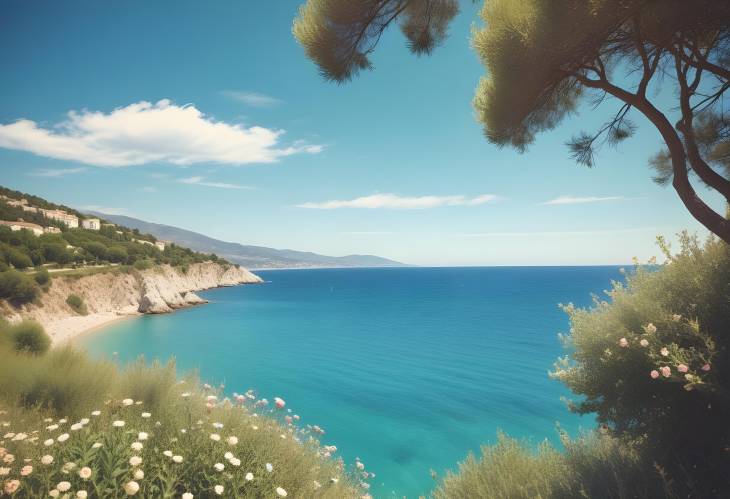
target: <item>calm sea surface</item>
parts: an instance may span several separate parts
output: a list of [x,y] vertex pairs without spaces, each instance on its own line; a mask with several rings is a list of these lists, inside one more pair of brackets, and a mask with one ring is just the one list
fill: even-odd
[[495,441],[497,430],[538,442],[546,438],[557,443],[556,422],[571,433],[594,426],[593,418],[571,415],[559,398],[569,393],[546,375],[556,357],[564,353],[556,335],[569,329],[566,316],[557,308],[558,303],[590,304],[590,293],[599,293],[621,276],[618,267],[505,267],[497,268],[433,268],[260,271],[265,284],[218,289],[201,293],[211,304],[159,316],[147,316],[117,324],[80,340],[93,355],[104,356],[117,352],[123,362],[143,354],[147,359],[176,357],[179,370],[198,368],[205,382],[224,383],[230,392],[253,388],[263,397],[281,396],[305,424],[318,424],[327,431],[322,444],[334,444],[349,464],[358,455],[370,470],[377,474],[372,491],[376,497],[426,495],[433,487],[430,468],[441,474],[484,443]]

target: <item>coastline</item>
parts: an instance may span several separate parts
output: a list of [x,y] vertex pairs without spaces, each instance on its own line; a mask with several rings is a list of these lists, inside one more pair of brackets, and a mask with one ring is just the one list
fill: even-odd
[[[101,331],[117,323],[127,320],[140,317],[145,314],[138,313],[132,314],[98,313],[82,317],[90,319],[80,324],[61,324],[61,328],[65,329],[68,328],[66,332],[56,333],[54,341],[54,346],[58,346],[70,344],[81,338]],[[61,323],[68,323],[68,320],[62,320]],[[83,321],[74,321],[78,323]]]

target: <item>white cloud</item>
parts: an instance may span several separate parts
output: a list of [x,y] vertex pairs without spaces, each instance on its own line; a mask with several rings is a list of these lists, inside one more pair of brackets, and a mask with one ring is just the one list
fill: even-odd
[[67,175],[72,174],[80,173],[86,171],[86,168],[78,167],[80,168],[54,169],[38,169],[28,174],[32,176],[43,177],[59,177]]
[[390,209],[422,209],[446,206],[480,205],[497,200],[498,196],[490,194],[481,195],[471,198],[463,195],[439,196],[404,197],[390,193],[385,193],[366,196],[350,200],[333,200],[322,202],[307,202],[296,206],[301,208],[318,209],[358,208],[369,209],[385,208]]
[[217,182],[213,182],[205,181],[205,177],[201,176],[191,176],[193,177],[182,178],[178,180],[178,182],[191,185],[198,185],[217,188],[232,189],[253,189],[252,187],[229,183]]
[[612,201],[621,200],[626,199],[622,196],[615,196],[597,197],[593,196],[587,197],[579,197],[567,195],[563,195],[548,201],[541,203],[543,205],[555,205],[578,204]]
[[134,103],[107,113],[96,111],[70,111],[66,120],[50,128],[44,128],[33,121],[24,119],[0,127],[0,147],[26,151],[42,156],[100,166],[117,167],[159,162],[186,165],[208,162],[235,165],[274,162],[283,157],[299,153],[319,153],[323,147],[299,142],[286,146],[279,144],[284,131],[255,126],[247,127],[215,120],[201,112],[194,105],[178,106],[165,98],[154,104],[147,102]]
[[243,91],[225,91],[221,93],[230,99],[231,99],[253,107],[272,107],[280,104],[284,102],[279,99],[263,94],[255,92]]

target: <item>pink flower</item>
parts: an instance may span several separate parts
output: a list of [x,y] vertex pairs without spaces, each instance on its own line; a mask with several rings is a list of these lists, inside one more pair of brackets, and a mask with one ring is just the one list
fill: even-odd
[[284,408],[286,404],[284,400],[278,397],[276,397],[274,398],[275,406],[279,409],[280,409]]
[[666,366],[664,366],[660,368],[661,374],[665,377],[670,377],[671,375],[671,371],[670,367]]
[[650,373],[651,378],[656,379],[658,378],[660,374],[659,373],[657,370],[652,370]]
[[23,476],[27,476],[31,474],[33,470],[33,467],[30,465],[25,465],[21,470],[20,474]]
[[710,365],[706,363],[701,368],[703,371],[708,372],[711,370],[711,366]]
[[684,364],[679,364],[677,368],[680,373],[684,373],[688,372],[688,366]]
[[16,479],[12,479],[14,480],[9,480],[5,482],[3,491],[4,490],[5,494],[11,495],[13,494],[19,489],[20,485],[20,481]]
[[622,337],[619,341],[619,346],[625,348],[629,346],[628,340],[624,337]]

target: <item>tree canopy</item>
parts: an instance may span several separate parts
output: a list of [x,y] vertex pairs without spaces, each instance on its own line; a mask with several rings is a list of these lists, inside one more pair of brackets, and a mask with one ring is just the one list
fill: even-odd
[[[473,104],[490,142],[524,151],[540,132],[554,128],[587,96],[600,103],[610,96],[621,103],[615,116],[597,131],[577,133],[567,144],[575,161],[593,167],[595,150],[603,144],[614,145],[631,136],[636,126],[630,119],[635,110],[654,125],[661,135],[666,147],[651,160],[657,183],[671,184],[690,213],[711,231],[730,244],[730,222],[699,198],[690,179],[690,172],[730,202],[730,124],[722,106],[730,80],[730,2],[724,0],[486,0],[480,14],[485,26],[473,31],[472,44],[488,72],[477,87]],[[398,22],[414,54],[429,53],[445,39],[449,23],[457,13],[458,3],[453,0],[310,0],[301,9],[292,32],[327,79],[342,82],[373,66],[369,58],[388,25]],[[676,92],[680,120],[674,126],[656,104],[650,86],[671,85]]]

